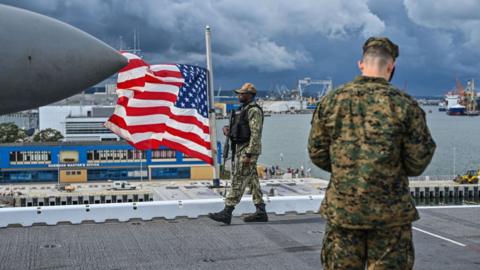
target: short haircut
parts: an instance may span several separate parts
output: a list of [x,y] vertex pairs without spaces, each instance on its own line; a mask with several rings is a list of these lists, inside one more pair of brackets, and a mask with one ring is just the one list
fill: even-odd
[[390,60],[395,62],[395,60],[388,50],[380,46],[372,46],[368,48],[367,48],[364,54],[363,55],[362,60],[367,63],[373,63],[373,62],[381,68],[385,68]]

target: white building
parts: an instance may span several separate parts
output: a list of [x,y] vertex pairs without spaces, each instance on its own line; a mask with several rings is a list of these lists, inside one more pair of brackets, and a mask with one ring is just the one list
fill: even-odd
[[121,140],[118,136],[114,134],[108,129],[103,126],[105,122],[113,112],[115,106],[75,105],[66,105],[64,106],[44,106],[39,108],[39,125],[40,129],[52,128],[60,131],[65,138],[64,141],[96,141]]
[[262,108],[265,112],[278,113],[284,113],[288,112],[297,111],[301,109],[301,103],[299,100],[283,101],[270,101],[266,100],[258,103],[262,106]]

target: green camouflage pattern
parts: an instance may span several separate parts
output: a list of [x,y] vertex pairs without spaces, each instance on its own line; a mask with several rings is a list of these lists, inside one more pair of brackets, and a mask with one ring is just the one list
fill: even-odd
[[381,47],[387,50],[391,56],[395,59],[399,56],[399,47],[386,37],[371,37],[364,43],[363,48],[363,53],[365,53],[368,48],[371,47]]
[[409,270],[413,268],[414,262],[414,248],[412,238],[412,233],[411,224],[399,226],[391,227],[378,228],[374,230],[365,230],[347,229],[327,223],[326,225],[321,254],[321,260],[324,270],[338,270],[342,269],[357,270],[372,269],[379,270],[388,269]]
[[308,143],[308,149],[311,160],[317,166],[331,173],[331,178],[320,208],[320,213],[333,224],[352,229],[368,229],[385,226],[397,226],[410,223],[419,217],[409,192],[408,176],[416,176],[421,174],[430,162],[436,147],[426,123],[425,114],[414,99],[394,87],[383,78],[359,76],[353,81],[331,92],[320,101],[314,113]]
[[[242,144],[236,145],[235,164],[232,180],[232,187],[227,196],[225,204],[228,206],[234,206],[239,203],[247,187],[249,188],[252,194],[252,199],[255,204],[263,203],[263,200],[257,170],[257,163],[258,157],[261,153],[261,140],[263,125],[263,112],[257,107],[253,105],[257,104],[253,101],[243,107],[242,109],[247,111],[248,120],[251,133],[249,142]],[[246,164],[243,162],[247,158],[247,154],[251,155],[250,163]]]
[[235,170],[233,176],[231,185],[231,189],[226,198],[225,204],[228,206],[233,206],[237,205],[240,201],[247,187],[248,187],[252,194],[252,200],[255,204],[259,204],[264,202],[262,196],[257,170],[257,165],[258,155],[252,155],[250,158],[250,163],[246,164],[243,161],[247,158],[245,154],[241,154],[236,156],[235,165]]

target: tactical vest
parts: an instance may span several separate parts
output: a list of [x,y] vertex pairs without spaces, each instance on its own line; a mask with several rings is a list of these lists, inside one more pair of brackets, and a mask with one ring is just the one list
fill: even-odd
[[251,133],[249,125],[248,116],[248,112],[251,108],[255,107],[259,108],[262,114],[262,120],[263,118],[263,110],[258,104],[254,104],[248,107],[250,108],[240,110],[235,112],[233,119],[232,118],[233,123],[230,123],[230,132],[229,136],[231,140],[234,144],[242,144],[250,141],[250,137]]

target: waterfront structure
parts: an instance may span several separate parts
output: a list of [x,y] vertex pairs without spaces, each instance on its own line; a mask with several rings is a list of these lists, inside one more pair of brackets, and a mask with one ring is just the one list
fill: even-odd
[[38,125],[40,129],[52,128],[61,132],[66,141],[117,141],[121,139],[103,125],[114,112],[117,97],[115,93],[116,85],[112,84],[107,84],[103,87],[92,87],[86,90],[81,93],[57,102],[51,105],[40,107],[38,111]]
[[298,100],[273,101],[267,100],[263,100],[265,101],[258,101],[258,103],[262,108],[264,112],[271,113],[284,113],[300,111],[302,107],[302,102]]
[[322,86],[321,92],[318,93],[318,97],[320,98],[327,94],[329,92],[333,90],[333,82],[331,79],[323,80],[313,80],[309,77],[306,77],[303,79],[298,80],[298,86],[300,105],[300,109],[304,109],[303,102],[303,93],[306,87],[313,85],[317,85]]
[[64,125],[62,125],[64,132],[65,141],[117,141],[121,140],[118,135],[114,134],[111,130],[105,127],[104,124],[113,113],[115,107],[107,106],[103,106],[101,107],[92,107],[87,113],[87,115],[73,116],[68,116],[65,118]]
[[178,151],[162,147],[158,149],[141,151],[122,141],[112,142],[76,142],[0,144],[0,183],[51,182],[57,181],[61,183],[116,180],[147,180],[182,179],[213,179],[213,167],[198,159],[192,158]]
[[108,117],[67,117],[65,121],[63,126],[65,141],[118,141],[121,139],[110,130],[104,126],[104,124]]
[[2,115],[0,117],[0,123],[6,123],[11,122],[18,126],[20,128],[27,130],[37,130],[39,126],[39,115],[38,110],[26,110],[28,111],[24,111],[13,113]]
[[[445,101],[447,106],[446,110],[448,115],[461,115],[476,116],[480,115],[480,112],[477,110],[479,101],[477,93],[475,89],[475,83],[473,79],[468,81],[466,89],[464,89],[460,81],[457,79],[456,85],[456,89],[450,92],[445,95]],[[442,105],[439,110],[443,111]]]
[[40,107],[39,112],[39,123],[40,129],[52,128],[60,131],[64,137],[66,141],[116,141],[121,139],[119,137],[103,126],[104,123],[113,112],[114,108],[113,106],[82,105],[66,105],[64,106],[48,106]]

